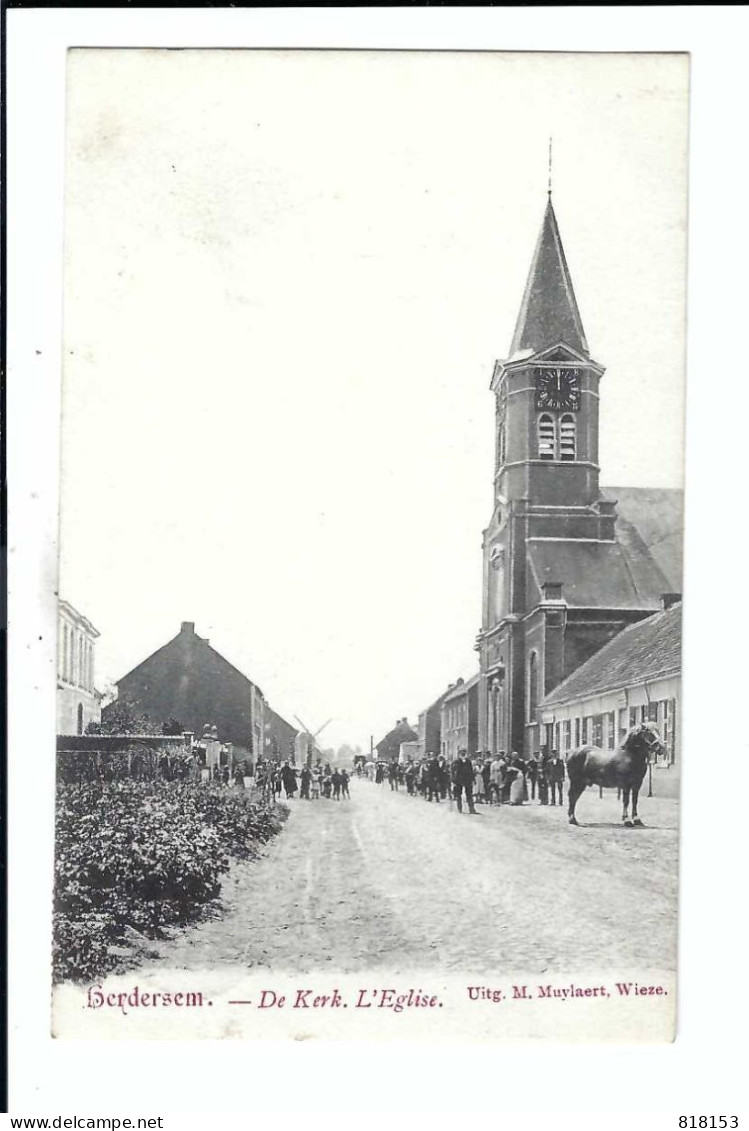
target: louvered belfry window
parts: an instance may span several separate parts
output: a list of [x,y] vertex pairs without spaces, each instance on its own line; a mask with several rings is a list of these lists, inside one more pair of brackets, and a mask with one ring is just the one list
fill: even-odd
[[576,431],[575,418],[571,413],[563,414],[560,420],[560,459],[563,461],[574,461],[576,457]]
[[555,424],[553,418],[548,414],[544,413],[539,417],[538,424],[538,450],[540,459],[551,460],[555,459]]

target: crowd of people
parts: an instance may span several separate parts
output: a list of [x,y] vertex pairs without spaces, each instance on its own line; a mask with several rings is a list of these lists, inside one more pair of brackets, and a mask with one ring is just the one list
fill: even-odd
[[462,811],[464,801],[470,813],[475,813],[475,804],[502,805],[521,805],[528,801],[537,801],[542,805],[562,805],[565,779],[565,762],[556,751],[541,755],[532,754],[527,760],[514,751],[508,756],[503,750],[495,755],[478,753],[473,760],[461,749],[456,759],[448,763],[444,756],[432,753],[423,759],[402,764],[395,761],[372,763],[367,767],[368,775],[377,784],[388,783],[391,790],[405,789],[408,794],[436,803],[452,798],[456,801],[458,810]]
[[350,799],[349,785],[350,776],[347,770],[319,761],[313,766],[304,764],[300,769],[287,760],[281,764],[274,762],[259,762],[256,772],[256,784],[259,789],[268,791],[275,797],[280,797],[283,791],[287,799],[293,799],[298,791],[300,800],[317,800],[321,798],[340,801]]

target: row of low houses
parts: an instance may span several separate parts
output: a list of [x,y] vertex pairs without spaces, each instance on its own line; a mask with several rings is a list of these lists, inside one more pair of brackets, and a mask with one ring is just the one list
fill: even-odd
[[207,723],[216,728],[222,743],[231,744],[235,756],[256,761],[260,757],[276,760],[296,759],[299,732],[269,705],[260,687],[212,647],[209,640],[196,634],[194,622],[183,622],[178,634],[116,682],[117,699],[102,707],[102,696],[95,686],[95,644],[99,634],[90,621],[66,602],[60,600],[57,696],[57,735],[83,735],[91,723],[105,724],[115,718],[124,701],[158,727],[172,719],[178,722],[182,731],[201,735]]
[[[535,705],[535,721],[539,736],[538,752],[557,751],[563,756],[586,743],[605,749],[615,749],[630,728],[649,720],[658,726],[665,748],[660,765],[671,768],[677,766],[680,734],[681,671],[681,602],[665,600],[663,610],[624,629]],[[462,748],[472,757],[487,750],[479,742],[479,672],[467,680],[460,679],[419,715],[418,732],[403,718],[376,747],[379,759],[417,760],[436,752],[451,762]]]

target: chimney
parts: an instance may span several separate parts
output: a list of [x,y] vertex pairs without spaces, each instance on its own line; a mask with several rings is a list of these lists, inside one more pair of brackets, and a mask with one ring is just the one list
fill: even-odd
[[562,584],[557,582],[550,582],[546,581],[542,586],[544,601],[562,601]]
[[670,608],[675,604],[679,603],[682,599],[682,594],[677,592],[662,593],[660,598],[662,611]]
[[195,631],[195,623],[186,621],[181,623],[181,627],[180,632],[185,635],[194,635]]

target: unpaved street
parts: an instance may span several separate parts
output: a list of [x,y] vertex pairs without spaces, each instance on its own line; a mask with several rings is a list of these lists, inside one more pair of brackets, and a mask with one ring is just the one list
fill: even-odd
[[635,967],[671,968],[675,961],[677,809],[675,801],[643,798],[639,809],[647,828],[626,830],[618,825],[619,805],[614,794],[588,790],[577,808],[585,827],[569,828],[563,809],[527,804],[522,807],[478,807],[478,816],[461,815],[446,802],[436,805],[354,778],[351,801],[292,801],[288,824],[260,862],[237,867],[224,886],[225,916],[189,929],[160,946],[160,957],[146,965],[194,969],[222,964],[302,971],[330,968],[342,973],[384,966],[392,971],[416,969],[561,971]]

